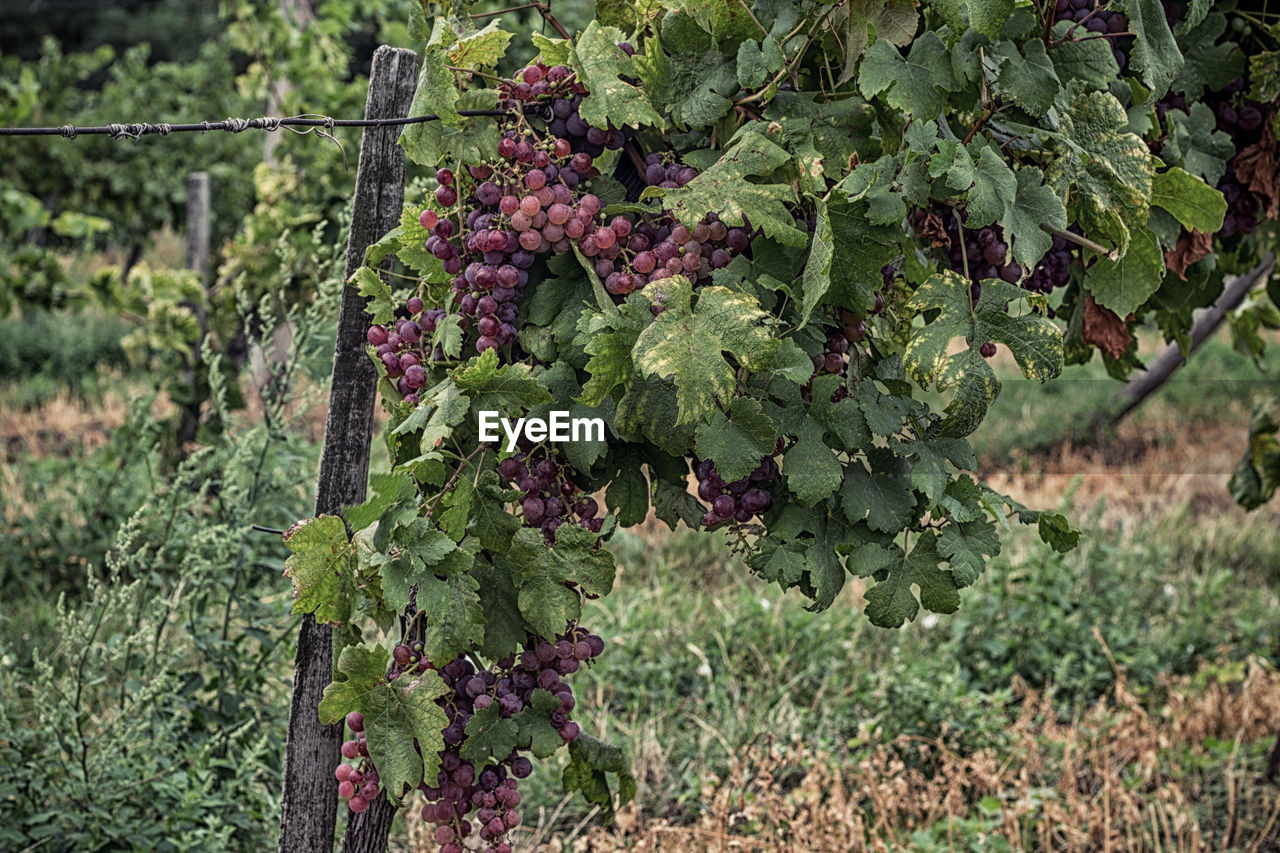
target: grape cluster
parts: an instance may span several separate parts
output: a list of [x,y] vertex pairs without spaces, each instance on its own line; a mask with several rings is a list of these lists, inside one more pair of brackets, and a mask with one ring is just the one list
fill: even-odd
[[344,758],[357,760],[356,764],[340,763],[335,770],[335,777],[339,783],[338,792],[340,797],[347,800],[350,811],[360,813],[367,809],[370,802],[380,794],[378,773],[370,761],[364,729],[363,715],[357,711],[347,715],[347,725],[354,735],[353,739],[342,743],[341,752]]
[[[434,333],[438,322],[446,313],[440,308],[426,309],[422,299],[414,295],[407,300],[402,313],[406,315],[387,325],[374,324],[367,330],[366,339],[374,349],[375,355],[385,367],[388,379],[395,381],[398,392],[413,405],[418,404],[418,392],[428,380],[424,364],[430,344],[428,336]],[[431,358],[436,361],[443,360],[444,354],[438,346],[431,352]]]
[[540,529],[549,544],[554,543],[556,530],[564,523],[574,523],[594,533],[600,532],[604,519],[598,515],[600,506],[594,498],[581,494],[581,488],[572,481],[569,471],[545,452],[530,453],[524,449],[501,461],[498,467],[500,475],[523,494],[519,501],[521,515],[526,525]]
[[[963,228],[958,223],[952,209],[943,207],[934,214],[921,209],[913,210],[908,220],[918,234],[931,236],[934,243],[945,249],[950,266],[954,271],[963,272],[967,260],[971,289],[971,296],[975,303],[980,292],[979,281],[991,278],[999,278],[1010,283],[1018,284],[1025,290],[1047,294],[1055,288],[1064,287],[1070,282],[1070,266],[1076,259],[1070,243],[1062,237],[1055,235],[1049,250],[1026,277],[1021,266],[1012,260],[1001,226],[996,224],[978,229]],[[1068,228],[1071,233],[1079,233],[1078,227]]]
[[1105,3],[1100,5],[1097,0],[1057,0],[1054,9],[1054,22],[1070,20],[1081,24],[1083,29],[1089,32],[1109,37],[1113,54],[1122,73],[1127,66],[1129,37],[1120,35],[1128,32],[1128,23],[1126,17],[1120,12],[1111,10]]
[[[699,460],[694,457],[694,470],[699,482],[697,496],[711,506],[701,519],[702,525],[709,529],[731,522],[747,523],[755,516],[768,511],[773,505],[773,495],[764,487],[777,479],[779,470],[773,456],[764,456],[759,465],[749,475],[731,483],[726,483],[711,460]],[[775,455],[783,450],[779,445],[775,450]]]
[[[1246,80],[1242,77],[1237,77],[1222,89],[1205,95],[1203,102],[1213,110],[1217,128],[1230,136],[1237,154],[1262,139],[1268,106],[1245,97]],[[1259,226],[1264,206],[1261,199],[1241,183],[1231,163],[1217,184],[1227,202],[1228,210],[1217,236],[1224,238],[1252,234]],[[1188,111],[1189,105],[1182,95],[1170,93],[1156,104],[1157,115],[1162,122],[1170,110]]]
[[[446,712],[448,723],[443,730],[444,749],[438,752],[440,768],[434,780],[424,780],[419,786],[427,799],[422,812],[423,819],[437,825],[434,835],[442,853],[463,853],[464,841],[478,825],[477,835],[492,853],[510,853],[509,832],[520,824],[518,780],[532,773],[532,762],[517,749],[491,763],[465,760],[461,753],[467,738],[466,727],[475,714],[495,707],[500,718],[513,718],[534,705],[535,690],[545,691],[558,700],[558,708],[550,713],[550,722],[566,744],[578,738],[581,729],[569,717],[576,704],[571,687],[563,679],[603,653],[604,639],[577,625],[551,640],[528,635],[522,652],[502,659],[482,670],[464,655],[438,667],[422,655],[421,643],[397,645],[394,651],[390,681],[411,677],[435,669],[450,690],[435,701]],[[342,745],[344,758],[359,758],[359,764],[340,764],[335,771],[341,793],[352,812],[362,812],[379,792],[377,772],[369,762],[362,715],[354,711],[346,721],[356,737]]]

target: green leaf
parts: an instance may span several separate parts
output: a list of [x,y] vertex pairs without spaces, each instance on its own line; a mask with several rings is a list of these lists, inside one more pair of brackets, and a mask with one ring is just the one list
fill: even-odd
[[1257,407],[1251,417],[1248,436],[1248,444],[1229,480],[1229,490],[1236,502],[1247,510],[1252,510],[1271,500],[1280,484],[1280,398],[1265,402]]
[[809,415],[835,440],[832,446],[847,451],[855,451],[871,445],[871,435],[862,411],[855,399],[846,397],[834,403],[830,399],[843,384],[843,378],[828,374],[814,378]]
[[[973,187],[968,189],[965,226],[972,229],[984,227],[1004,216],[1012,208],[1017,196],[1018,182],[1014,173],[995,150],[984,145],[977,155],[973,156],[973,145],[968,152],[973,166]],[[959,189],[968,187],[959,187],[949,177],[949,183]]]
[[550,394],[531,374],[529,366],[522,364],[509,364],[500,366],[497,351],[492,349],[454,370],[452,374],[459,390],[472,398],[472,407],[477,411],[490,410],[505,413],[516,413],[538,404],[551,401]]
[[[490,117],[481,116],[462,119],[461,126],[453,127],[441,121],[424,122],[406,126],[399,141],[407,156],[416,163],[433,169],[446,162],[471,163],[496,160],[499,135],[499,124]],[[471,89],[461,93],[456,103],[456,110],[491,110],[497,107],[497,91],[492,89]],[[428,86],[420,86],[409,109],[412,115],[420,115],[432,112],[435,97]]]
[[1280,51],[1261,51],[1249,57],[1248,67],[1250,86],[1249,94],[1251,99],[1265,103],[1270,103],[1280,97]]
[[499,704],[495,702],[486,708],[475,711],[465,729],[466,737],[459,750],[459,758],[473,762],[478,769],[491,762],[498,763],[505,760],[516,748],[518,742],[519,724],[513,719],[502,717]]
[[480,69],[496,67],[505,54],[508,46],[514,34],[501,29],[500,21],[495,19],[482,29],[462,36],[452,46],[450,52],[451,65],[471,69]]
[[1013,42],[999,42],[993,52],[1000,60],[998,80],[1001,91],[1014,103],[1034,116],[1043,116],[1052,106],[1062,86],[1042,40],[1032,39],[1022,45],[1021,51]]
[[389,286],[377,271],[367,266],[362,266],[353,275],[348,283],[368,300],[365,310],[372,315],[373,323],[387,323],[395,317],[396,304]]
[[1162,150],[1162,154],[1168,162],[1180,165],[1193,175],[1202,178],[1211,186],[1216,185],[1226,171],[1226,163],[1235,155],[1235,147],[1229,135],[1216,129],[1216,118],[1213,110],[1203,103],[1192,103],[1188,114],[1174,109],[1167,114],[1168,137]]
[[808,235],[796,227],[794,218],[786,205],[796,201],[795,193],[789,184],[751,182],[748,177],[766,177],[792,160],[787,151],[754,130],[740,133],[737,142],[712,165],[683,187],[675,188],[647,187],[641,195],[642,201],[657,197],[663,199],[664,208],[687,227],[693,228],[711,212],[716,212],[724,223],[732,227],[742,226],[748,218],[752,227],[761,229],[765,235],[786,245],[803,246],[808,244]]
[[1066,208],[1054,191],[1042,183],[1041,173],[1033,167],[1024,167],[1017,171],[1017,192],[1013,203],[1007,210],[1001,222],[1014,261],[1032,268],[1045,256],[1052,244],[1052,237],[1041,226],[1065,229],[1068,224]]
[[839,3],[832,7],[827,16],[832,32],[838,34],[837,43],[843,51],[843,68],[837,80],[837,85],[842,85],[854,76],[857,60],[864,52],[872,36],[899,46],[910,44],[916,32],[918,20],[917,4],[912,0],[852,0],[848,3]]
[[[361,505],[343,508],[342,514],[351,530],[358,532],[381,520],[394,507],[401,507],[408,503],[408,518],[417,517],[417,488],[411,477],[403,473],[371,474],[369,491],[373,494]],[[389,520],[393,526],[399,520],[394,514]]]
[[[406,607],[409,602],[411,588],[442,570],[452,573],[456,571],[453,554],[460,552],[456,543],[437,528],[432,525],[429,519],[419,517],[411,524],[397,530],[394,540],[399,552],[398,557],[382,566],[382,588],[385,600],[392,609],[400,610]],[[463,564],[463,571],[470,566]]]
[[[941,558],[937,550],[937,534],[928,530],[917,538],[910,554],[902,557],[901,561],[888,570],[888,575],[865,592],[866,614],[872,623],[880,627],[897,628],[909,620],[913,622],[921,606],[934,613],[952,613],[959,607],[959,595],[954,576],[940,567]],[[919,602],[912,587],[919,589]]]
[[1151,92],[1151,98],[1160,98],[1167,92],[1170,84],[1180,72],[1185,61],[1168,23],[1160,0],[1115,0],[1112,10],[1124,13],[1128,21],[1129,30],[1135,34],[1131,55],[1132,66],[1140,72],[1143,83]]
[[969,15],[970,25],[993,40],[998,38],[1014,8],[1014,0],[967,0],[966,5]]
[[866,451],[870,470],[859,460],[852,460],[845,469],[840,495],[845,514],[852,523],[865,519],[870,529],[888,533],[896,533],[911,524],[918,514],[916,510],[917,500],[913,492],[906,463],[887,449],[876,447]]
[[1081,531],[1072,527],[1066,517],[1060,513],[1054,512],[1039,513],[1037,521],[1039,535],[1044,542],[1060,552],[1066,552],[1072,550],[1078,546],[1081,535]]
[[698,26],[691,15],[668,14],[663,20],[660,34],[646,40],[644,53],[633,58],[634,67],[655,108],[681,127],[694,128],[710,126],[730,111],[732,104],[730,97],[738,91],[736,66],[719,51],[714,37]]
[[691,287],[687,279],[678,276],[668,280],[666,309],[637,339],[632,352],[633,362],[643,376],[673,377],[680,411],[677,423],[699,423],[708,420],[717,405],[727,401],[736,386],[736,372],[723,355],[727,351],[743,366],[753,370],[765,369],[772,359],[778,343],[763,324],[768,317],[753,298],[745,294],[714,286],[699,289],[696,307],[690,308]]
[[1108,239],[1117,245],[1122,253],[1128,249],[1130,226],[1146,223],[1155,161],[1142,139],[1128,130],[1128,116],[1119,101],[1109,93],[1094,92],[1078,96],[1061,118],[1062,134],[1057,138],[1065,145],[1061,155],[1050,166],[1046,174],[1047,182],[1062,196],[1068,197],[1068,205],[1088,237]]
[[858,86],[865,97],[871,98],[887,91],[885,98],[889,105],[917,118],[932,119],[944,108],[946,101],[942,92],[954,91],[958,86],[953,77],[946,46],[935,32],[927,31],[912,43],[908,56],[904,58],[895,46],[887,40],[877,41],[867,49],[862,61]]
[[1187,229],[1215,233],[1221,228],[1227,205],[1222,193],[1180,168],[1174,167],[1154,176],[1152,191],[1152,203],[1168,211]]
[[501,557],[492,563],[485,559],[477,559],[473,574],[479,586],[481,602],[484,615],[484,639],[481,651],[486,657],[495,660],[517,652],[524,641],[529,627],[521,615],[518,602],[518,593],[511,577],[509,565]]
[[359,552],[357,544],[349,538],[342,518],[331,515],[323,515],[297,523],[284,533],[284,541],[291,554],[286,561],[285,574],[293,582],[294,598],[291,612],[295,614],[311,613],[317,621],[323,623],[342,624],[350,619],[357,591],[356,578],[359,568]]
[[559,710],[560,700],[559,696],[539,688],[534,690],[530,705],[512,718],[518,728],[518,746],[528,749],[538,758],[548,758],[565,743],[550,719],[550,715]]
[[1001,545],[998,532],[993,524],[984,518],[969,522],[947,524],[939,534],[938,551],[948,561],[957,586],[964,588],[975,582],[985,567],[986,557],[994,557],[1000,553]]
[[[993,278],[981,282],[982,291],[976,306],[971,303],[968,281],[952,271],[934,275],[921,286],[908,304],[915,310],[941,309],[935,320],[911,335],[903,361],[907,371],[923,388],[935,379],[940,390],[957,387],[957,397],[948,408],[950,415],[941,434],[956,437],[965,435],[978,425],[1001,388],[998,380],[978,351],[985,342],[1006,344],[1026,377],[1044,382],[1059,375],[1063,362],[1063,342],[1061,329],[1049,319],[1031,314],[1017,316],[1011,308],[1006,314],[1004,304],[1018,301],[1026,294],[1018,287]],[[970,348],[964,353],[948,354],[950,340],[964,336]]]
[[[740,85],[747,89],[753,89],[762,85],[770,74],[770,69],[759,42],[753,39],[747,39],[740,43],[737,55],[737,75]],[[779,69],[773,68],[774,73]]]
[[523,528],[514,535],[507,559],[517,591],[520,612],[532,627],[542,636],[554,636],[564,631],[568,623],[578,621],[581,609],[580,592],[565,587],[565,581],[573,582],[585,593],[604,596],[611,590],[615,572],[612,554],[606,550],[594,550],[598,535],[574,525],[564,525],[556,531],[556,543],[554,547],[547,545],[540,530]]
[[404,677],[387,684],[385,676],[389,654],[384,647],[348,646],[340,655],[334,682],[325,688],[319,711],[322,723],[332,724],[351,711],[362,712],[370,758],[378,769],[382,789],[397,802],[407,789],[415,788],[426,778],[433,779],[439,769],[438,752],[444,749],[443,730],[449,723],[445,711],[434,701],[450,691],[437,674],[431,671]]
[[1098,303],[1114,312],[1123,320],[1145,303],[1160,288],[1164,273],[1164,258],[1155,235],[1150,229],[1143,227],[1134,231],[1129,250],[1120,260],[1113,262],[1101,257],[1086,271],[1084,285]]
[[570,60],[572,45],[567,39],[551,38],[536,32],[531,34],[531,38],[534,45],[538,50],[546,65],[550,66],[559,65],[568,65]]
[[797,441],[784,453],[781,469],[788,487],[802,505],[810,506],[834,493],[840,485],[842,477],[842,467],[834,452],[823,440],[823,429],[812,420],[806,419],[798,433]]
[[1066,33],[1075,25],[1075,21],[1060,21],[1053,28],[1054,43],[1048,54],[1058,77],[1069,90],[1073,82],[1090,89],[1106,90],[1112,81],[1119,77],[1120,71],[1108,38],[1065,39]]
[[581,101],[580,114],[583,120],[596,127],[605,128],[611,124],[616,127],[649,125],[660,129],[665,126],[664,118],[652,107],[643,91],[620,78],[633,76],[632,59],[616,45],[627,38],[620,30],[591,21],[577,37],[569,61],[590,94]]
[[1172,85],[1173,90],[1185,93],[1189,100],[1199,100],[1205,92],[1221,90],[1244,71],[1244,53],[1232,42],[1217,42],[1227,28],[1227,18],[1220,13],[1213,13],[1180,40],[1181,50],[1186,59],[1186,63]]
[[804,270],[801,291],[799,328],[806,325],[813,309],[824,301],[866,314],[874,307],[874,291],[883,286],[882,267],[902,253],[897,243],[901,233],[897,226],[876,226],[868,221],[867,202],[829,204],[819,199],[816,203],[817,220],[810,256]]
[[732,482],[748,475],[759,465],[762,458],[773,451],[776,435],[772,422],[763,412],[760,403],[751,398],[734,397],[729,404],[727,414],[719,408],[714,411],[710,421],[697,427],[695,447],[700,458],[713,460],[720,475],[726,482]]
[[609,774],[617,776],[618,807],[634,799],[637,784],[625,755],[620,748],[603,742],[583,732],[569,746],[569,758],[562,775],[563,788],[567,795],[579,790],[589,803],[600,806],[605,820],[609,822],[614,812],[614,802],[609,783]]
[[953,438],[932,438],[906,442],[891,442],[891,447],[900,455],[915,456],[910,473],[912,486],[925,494],[927,500],[934,504],[938,501],[951,478],[951,470],[948,463],[960,470],[974,470],[978,466],[970,445],[965,440]]
[[644,454],[636,445],[623,444],[614,446],[614,456],[618,465],[618,473],[609,484],[605,497],[606,507],[617,515],[619,524],[623,526],[633,526],[644,521],[648,513],[650,488],[643,472]]

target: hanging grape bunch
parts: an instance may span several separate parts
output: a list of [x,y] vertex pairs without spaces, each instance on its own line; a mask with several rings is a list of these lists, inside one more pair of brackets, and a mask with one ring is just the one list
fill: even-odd
[[1131,41],[1128,35],[1128,21],[1122,13],[1109,9],[1105,3],[1100,3],[1096,0],[1057,0],[1054,9],[1054,22],[1073,21],[1089,32],[1108,39],[1112,48],[1112,52],[1121,72],[1124,72],[1128,64],[1128,51]]
[[[481,670],[465,654],[438,667],[422,654],[422,644],[401,644],[395,647],[389,681],[411,681],[417,674],[435,670],[450,690],[435,701],[449,719],[443,733],[445,748],[438,752],[439,770],[434,780],[424,780],[419,786],[427,801],[422,810],[422,819],[437,826],[433,836],[442,853],[462,853],[464,840],[478,827],[477,835],[492,853],[512,853],[509,832],[520,824],[518,780],[531,775],[532,763],[519,747],[500,755],[467,747],[467,728],[478,716],[482,723],[514,718],[536,705],[550,710],[549,722],[564,743],[576,741],[581,729],[569,717],[577,702],[565,678],[603,653],[604,640],[580,627],[574,627],[551,640],[528,636],[522,653],[504,658]],[[335,770],[340,795],[353,813],[362,813],[379,794],[379,775],[369,759],[363,714],[352,712],[345,720],[354,737],[342,744],[342,755],[356,763],[341,763]]]

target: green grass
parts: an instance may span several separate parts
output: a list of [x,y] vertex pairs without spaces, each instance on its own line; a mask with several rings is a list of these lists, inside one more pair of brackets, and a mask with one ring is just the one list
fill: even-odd
[[[1031,450],[1050,446],[1067,439],[1093,440],[1092,423],[1098,414],[1107,411],[1121,383],[1107,375],[1099,355],[1086,364],[1067,366],[1060,378],[1045,384],[1023,378],[1012,361],[997,361],[994,366],[1003,386],[978,433],[969,438],[980,458],[1007,459],[1013,450]],[[1129,418],[1136,423],[1152,420],[1175,420],[1180,426],[1221,420],[1225,411],[1251,412],[1254,406],[1276,395],[1276,377],[1259,369],[1252,359],[1232,348],[1228,331],[1224,329],[1208,339],[1179,370]]]
[[[718,538],[680,534],[639,537],[624,531],[614,539],[622,571],[613,596],[589,605],[583,621],[607,639],[604,659],[574,679],[583,730],[625,745],[641,776],[646,810],[686,819],[704,809],[699,786],[706,774],[721,773],[746,746],[771,737],[850,760],[904,733],[938,739],[960,754],[1006,746],[1006,732],[1019,711],[1011,687],[1015,677],[1035,688],[1050,690],[1064,719],[1112,688],[1116,664],[1126,670],[1130,690],[1158,705],[1166,675],[1193,673],[1207,662],[1259,656],[1280,662],[1280,628],[1274,620],[1280,586],[1265,570],[1239,570],[1227,549],[1164,544],[1150,529],[1129,536],[1093,528],[1079,551],[1061,556],[1021,535],[965,596],[957,615],[921,618],[898,631],[877,630],[862,617],[852,585],[823,613],[809,613],[801,596],[766,585],[733,564]],[[558,770],[542,768],[531,783],[531,802],[553,810],[558,800]],[[1270,554],[1280,547],[1280,532],[1271,530],[1252,544]]]

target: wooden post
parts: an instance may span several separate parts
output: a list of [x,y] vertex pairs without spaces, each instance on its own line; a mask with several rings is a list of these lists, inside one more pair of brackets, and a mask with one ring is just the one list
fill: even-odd
[[195,172],[188,175],[187,182],[188,195],[186,213],[186,267],[197,272],[206,288],[208,283],[210,256],[210,180],[207,172]]
[[[1153,360],[1146,371],[1135,377],[1116,393],[1104,416],[1114,425],[1138,407],[1149,396],[1163,385],[1186,360],[1175,342]],[[1191,342],[1190,352],[1194,352],[1225,319],[1226,315],[1240,304],[1248,293],[1269,275],[1275,266],[1275,259],[1268,253],[1257,266],[1228,282],[1219,298],[1195,320],[1190,334]]]
[[[332,631],[306,614],[300,627],[286,750],[279,850],[283,853],[331,853],[337,810],[337,783],[333,771],[340,758],[343,725],[322,726],[316,708],[332,676]],[[350,285],[343,288],[324,443],[319,471],[315,514],[336,513],[344,507],[362,502],[366,493],[376,374],[365,349],[368,318],[365,299]],[[366,248],[399,223],[403,200],[404,162],[396,128],[366,128],[362,136],[345,267],[348,278],[364,263]],[[415,52],[382,46],[374,54],[365,114],[368,119],[406,117],[418,78]]]
[[[207,172],[194,172],[187,176],[186,233],[185,266],[200,276],[202,288],[207,295],[209,287],[210,243],[210,180]],[[206,302],[203,298],[192,306],[196,317],[200,335],[195,350],[187,355],[183,372],[183,383],[188,388],[192,402],[185,404],[179,414],[176,437],[179,451],[196,439],[200,420],[200,394],[196,393],[197,371],[201,347],[208,332],[208,320]]]

